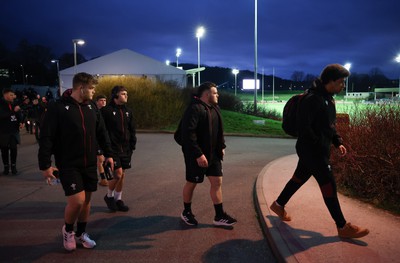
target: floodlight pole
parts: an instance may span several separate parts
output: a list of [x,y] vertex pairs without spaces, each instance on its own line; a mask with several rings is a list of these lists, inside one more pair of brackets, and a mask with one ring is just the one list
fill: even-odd
[[255,21],[254,28],[254,45],[255,49],[254,58],[254,113],[258,112],[257,111],[257,2],[259,1],[255,0],[255,13],[254,17]]

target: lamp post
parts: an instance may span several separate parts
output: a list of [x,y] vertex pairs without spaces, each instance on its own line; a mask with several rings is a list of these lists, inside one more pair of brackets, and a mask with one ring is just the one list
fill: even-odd
[[56,63],[57,71],[59,91],[59,96],[61,97],[62,94],[61,85],[60,73],[59,68],[59,60],[54,59],[50,61],[53,63]]
[[182,49],[181,48],[177,48],[176,51],[176,67],[178,68],[179,63],[178,65],[178,59],[179,57],[182,53]]
[[239,70],[235,68],[235,69],[232,70],[232,72],[234,75],[235,79],[234,83],[235,87],[235,97],[237,94],[237,75],[239,72]]
[[205,31],[204,26],[203,28],[202,26],[198,28],[196,32],[196,37],[198,41],[198,71],[199,69],[198,74],[198,84],[200,87],[200,38],[204,35]]
[[[399,53],[395,59],[396,62],[399,63],[400,63],[400,55]],[[399,99],[399,103],[400,101],[400,75],[399,78],[399,93],[398,95]]]
[[81,39],[73,39],[72,42],[73,42],[74,50],[74,61],[75,73],[76,73],[77,57],[77,45],[81,45],[85,44],[85,41]]
[[254,55],[254,113],[258,112],[257,111],[257,69],[258,65],[257,56],[257,20],[258,12],[257,10],[258,2],[259,1],[255,0],[255,4],[254,25],[254,46],[255,50]]
[[24,68],[22,64],[20,65],[22,69],[22,82],[24,86],[25,84],[25,77]]
[[[346,80],[346,91],[345,98],[347,102],[348,92],[348,81],[349,77],[347,77]],[[351,63],[347,63],[344,65],[344,69],[345,67],[349,72],[352,65],[351,64]]]

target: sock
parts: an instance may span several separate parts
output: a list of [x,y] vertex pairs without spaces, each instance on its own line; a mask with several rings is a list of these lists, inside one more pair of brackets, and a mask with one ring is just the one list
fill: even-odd
[[117,200],[121,200],[122,195],[122,191],[120,192],[116,192],[115,190],[114,195],[114,199]]
[[214,204],[215,211],[216,215],[216,217],[218,217],[222,216],[224,212],[223,209],[223,204],[221,203],[219,204]]
[[109,197],[114,197],[114,190],[112,190],[108,189],[107,196],[107,197],[111,198]]
[[184,201],[184,212],[191,212],[191,203],[185,203]]
[[101,179],[105,179],[105,173],[103,172],[104,173],[100,173],[100,177]]
[[86,232],[86,228],[87,222],[77,222],[77,227],[76,236],[78,237],[82,235],[82,233]]
[[68,232],[73,232],[74,230],[74,224],[69,224],[65,223],[65,231]]

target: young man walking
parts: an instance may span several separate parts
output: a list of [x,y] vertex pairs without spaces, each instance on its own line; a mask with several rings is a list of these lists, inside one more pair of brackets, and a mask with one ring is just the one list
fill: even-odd
[[127,88],[120,86],[116,86],[112,89],[111,96],[111,102],[106,106],[101,109],[101,111],[111,142],[112,148],[115,153],[114,164],[114,178],[108,182],[108,191],[104,198],[107,206],[111,212],[120,211],[126,212],[130,208],[122,201],[122,194],[125,176],[125,170],[131,168],[131,158],[136,146],[136,133],[134,120],[132,110],[126,106],[128,98]]
[[330,160],[330,152],[332,143],[344,157],[347,151],[340,136],[336,132],[335,126],[336,120],[336,110],[333,95],[341,92],[345,86],[345,79],[350,75],[349,71],[339,64],[332,64],[325,67],[320,76],[313,84],[309,90],[309,94],[302,100],[299,106],[298,123],[298,132],[299,134],[296,145],[296,150],[299,160],[293,176],[286,185],[276,201],[270,207],[282,220],[290,222],[291,218],[285,210],[284,207],[300,187],[312,176],[314,176],[319,185],[324,201],[330,213],[336,224],[339,237],[346,238],[359,238],[367,235],[369,230],[352,224],[346,221],[342,213],[337,194],[336,182],[331,169]]
[[[48,183],[56,177],[53,175],[55,168],[51,166],[51,157],[54,153],[55,165],[59,171],[59,177],[65,193],[67,200],[64,216],[65,225],[62,227],[62,231],[64,248],[69,251],[76,250],[76,240],[85,248],[92,248],[96,246],[96,242],[90,238],[86,231],[86,227],[89,217],[92,192],[97,191],[97,167],[96,146],[98,142],[104,153],[107,163],[113,164],[111,145],[102,117],[92,100],[95,90],[96,79],[92,75],[85,73],[77,73],[73,79],[73,89],[65,93],[59,101],[49,103],[48,107],[41,125],[41,135],[39,141],[39,150],[38,155],[39,167]],[[77,223],[77,231],[74,232],[74,223]]]
[[191,103],[184,113],[181,126],[182,134],[182,149],[184,156],[186,171],[186,182],[183,189],[183,195],[184,209],[181,215],[181,219],[188,225],[197,225],[198,223],[192,211],[191,206],[193,194],[197,184],[202,183],[206,175],[210,182],[210,194],[215,210],[214,225],[221,226],[231,226],[235,224],[237,220],[228,215],[223,209],[222,190],[222,161],[225,147],[225,142],[223,134],[223,127],[221,115],[218,106],[218,95],[217,86],[213,83],[209,82],[205,82],[198,87],[197,96],[194,96]]
[[[105,159],[103,153],[102,149],[99,147],[98,146],[97,153],[97,168],[100,178],[99,185],[104,186],[108,186],[108,182],[105,176],[105,173],[103,165]],[[105,106],[106,106],[106,99],[107,99],[105,95],[99,95],[97,96],[96,97],[96,105],[99,110]]]
[[[2,159],[4,167],[3,175],[8,175],[10,171],[10,167],[13,175],[17,175],[16,159],[17,161],[17,146],[20,142],[20,129],[23,125],[21,120],[23,119],[20,106],[14,104],[14,100],[16,96],[13,90],[9,88],[3,88],[3,96],[0,100],[0,144]],[[11,166],[9,165],[11,160]]]

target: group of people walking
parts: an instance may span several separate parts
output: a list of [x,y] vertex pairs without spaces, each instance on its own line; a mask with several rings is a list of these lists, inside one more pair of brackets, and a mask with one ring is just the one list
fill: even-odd
[[[89,220],[91,196],[99,184],[107,187],[107,192],[103,198],[110,212],[120,211],[125,212],[130,209],[122,199],[122,195],[126,169],[131,168],[131,158],[136,146],[136,132],[132,109],[126,106],[128,98],[128,90],[122,86],[113,87],[109,104],[103,95],[97,96],[94,102],[96,80],[91,74],[79,73],[73,77],[73,87],[58,100],[49,104],[41,124],[38,157],[39,167],[48,183],[58,175],[67,199],[64,215],[64,223],[62,230],[64,248],[69,251],[76,250],[77,242],[85,248],[95,248],[96,242],[86,233],[86,226]],[[299,123],[299,135],[296,146],[299,162],[294,174],[270,209],[286,222],[291,220],[284,207],[295,192],[312,176],[317,179],[326,205],[337,226],[339,236],[345,238],[358,238],[369,234],[368,230],[348,223],[342,214],[337,196],[336,183],[329,163],[331,143],[337,147],[343,156],[347,153],[341,138],[336,132],[335,125],[336,112],[333,95],[339,93],[344,87],[344,80],[350,73],[341,65],[333,64],[326,67],[311,88],[310,93],[300,106]],[[218,104],[218,92],[216,83],[206,82],[199,86],[184,114],[180,123],[178,139],[182,147],[186,172],[186,181],[182,190],[183,210],[179,217],[187,225],[195,227],[198,223],[192,210],[192,200],[196,186],[204,181],[205,175],[210,183],[210,196],[216,213],[212,223],[217,226],[232,226],[238,222],[223,209],[222,186],[223,173],[222,162],[225,151],[225,144],[222,119]],[[18,117],[8,116],[18,125]],[[17,107],[9,111],[19,113]],[[54,154],[55,165],[51,163]],[[1,105],[5,107],[10,104]]]

